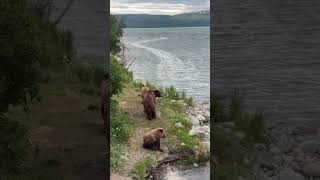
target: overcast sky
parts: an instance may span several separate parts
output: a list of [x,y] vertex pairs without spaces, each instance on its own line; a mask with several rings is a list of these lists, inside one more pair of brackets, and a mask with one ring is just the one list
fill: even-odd
[[146,14],[169,15],[173,15],[183,13],[192,12],[196,12],[205,10],[209,10],[210,6],[210,0],[111,0],[110,3],[110,8],[111,14]]

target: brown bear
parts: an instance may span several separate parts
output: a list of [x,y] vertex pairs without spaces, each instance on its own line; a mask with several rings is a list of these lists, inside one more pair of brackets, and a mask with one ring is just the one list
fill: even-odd
[[148,84],[144,84],[142,88],[141,89],[142,103],[143,103],[145,93],[149,91],[149,89],[147,85]]
[[194,160],[199,161],[201,157],[202,158],[204,159],[202,160],[207,160],[208,158],[208,150],[204,148],[200,142],[198,141],[196,144],[196,145],[193,152],[193,156]]
[[143,148],[155,150],[163,151],[160,147],[160,138],[164,138],[166,137],[165,132],[163,128],[156,128],[146,133],[143,137]]
[[155,90],[149,90],[149,91],[145,93],[143,103],[144,108],[144,112],[146,113],[149,120],[155,119],[156,117],[156,107],[155,109],[156,103],[156,97],[162,97],[161,93],[159,89]]

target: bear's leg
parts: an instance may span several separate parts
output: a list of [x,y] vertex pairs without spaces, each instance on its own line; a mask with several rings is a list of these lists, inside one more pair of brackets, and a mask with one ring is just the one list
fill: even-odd
[[160,148],[160,140],[159,138],[156,142],[156,149],[162,152],[164,151]]
[[151,111],[152,113],[152,118],[155,119],[156,119],[156,111],[154,106]]
[[152,112],[151,107],[147,106],[149,107],[145,110],[147,110],[147,115],[149,120],[152,120]]

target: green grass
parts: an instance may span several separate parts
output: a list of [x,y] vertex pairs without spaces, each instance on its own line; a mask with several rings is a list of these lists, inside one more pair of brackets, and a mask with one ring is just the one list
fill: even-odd
[[129,116],[126,114],[120,114],[120,113],[115,116],[113,116],[111,117],[110,128],[110,135],[111,142],[119,143],[120,144],[124,142],[127,142],[130,136],[133,131],[133,123],[129,120]]
[[170,101],[172,100],[165,98],[166,99],[161,99],[160,97],[159,102],[165,106],[167,108],[172,110],[176,112],[182,112],[183,108],[183,105],[180,103],[175,103]]
[[155,164],[156,164],[156,162],[152,157],[148,156],[146,157],[141,161],[137,163],[134,167],[132,171],[133,176],[140,180],[144,180],[145,178],[146,171],[150,168]]
[[120,168],[125,164],[126,160],[124,157],[124,153],[123,148],[128,141],[128,140],[134,129],[134,125],[133,124],[130,120],[128,114],[118,112],[118,102],[112,98],[111,103],[111,115],[110,130],[111,148],[110,163],[111,169],[112,171],[116,171]]
[[184,127],[185,130],[190,130],[192,127],[192,122],[183,115],[178,113],[177,113],[169,119],[173,124],[178,123],[180,122]]
[[125,165],[126,159],[124,157],[123,145],[122,144],[112,143],[111,142],[110,157],[110,167],[112,171],[116,171],[120,169],[119,168],[123,167],[124,163]]

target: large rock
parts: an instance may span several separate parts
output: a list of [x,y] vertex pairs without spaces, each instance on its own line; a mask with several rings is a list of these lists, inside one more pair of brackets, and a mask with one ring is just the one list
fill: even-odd
[[206,137],[206,133],[202,131],[201,130],[198,126],[193,126],[191,130],[189,131],[189,135],[192,136],[196,136],[202,139],[204,139]]
[[193,125],[199,125],[199,120],[195,117],[193,115],[189,115],[189,117]]
[[301,175],[297,173],[290,169],[283,169],[285,170],[281,170],[279,174],[279,180],[304,180],[304,177]]
[[176,123],[175,122],[175,127],[180,128],[184,128],[183,124],[180,122]]
[[316,162],[312,163],[309,163],[303,166],[302,171],[303,174],[307,176],[320,177],[320,162]]
[[203,121],[207,119],[206,118],[200,114],[199,115],[198,113],[197,118],[199,121]]

